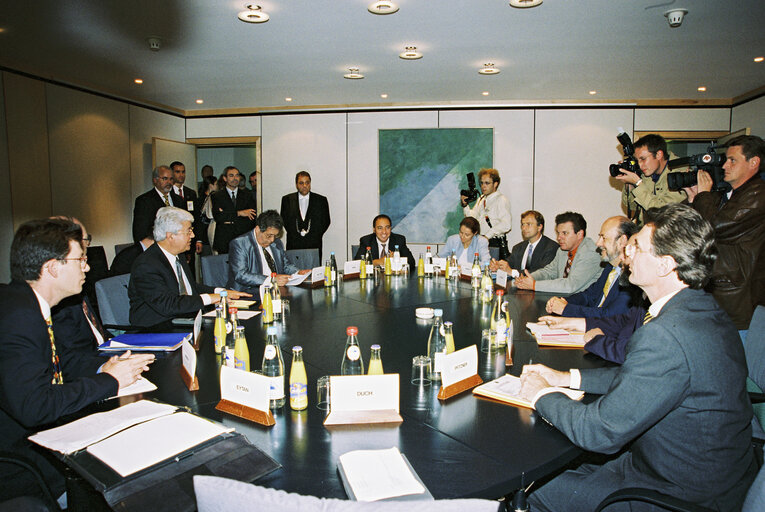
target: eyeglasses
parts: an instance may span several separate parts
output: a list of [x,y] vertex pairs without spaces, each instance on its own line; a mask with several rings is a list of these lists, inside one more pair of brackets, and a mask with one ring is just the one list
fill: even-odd
[[82,240],[86,246],[90,246],[92,242],[93,238],[91,234],[87,234],[89,235],[87,237],[83,237]]
[[62,258],[58,261],[79,261],[82,267],[86,266],[88,261],[88,257],[87,256],[83,256],[79,258]]

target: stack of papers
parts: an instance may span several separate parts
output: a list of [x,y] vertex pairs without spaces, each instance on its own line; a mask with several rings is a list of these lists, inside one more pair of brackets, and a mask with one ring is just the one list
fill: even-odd
[[584,338],[584,333],[575,333],[560,329],[553,329],[546,325],[532,322],[528,322],[526,326],[535,337],[539,346],[545,346],[579,348],[584,347],[585,343]]
[[117,351],[134,350],[157,351],[173,351],[179,348],[185,339],[192,342],[193,338],[193,333],[139,333],[137,334],[122,334],[111,339],[98,346],[98,349],[102,351]]
[[[506,375],[487,383],[473,389],[473,393],[477,395],[486,397],[513,405],[532,409],[534,408],[531,402],[520,396],[521,384],[520,378],[509,374]],[[573,400],[581,400],[584,395],[583,391],[559,387],[554,387],[555,391],[563,393]]]
[[377,450],[358,450],[345,453],[339,457],[338,464],[341,473],[350,488],[349,497],[358,501],[375,501],[407,495],[428,494],[422,499],[433,499],[417,477],[404,457],[395,446],[389,449]]

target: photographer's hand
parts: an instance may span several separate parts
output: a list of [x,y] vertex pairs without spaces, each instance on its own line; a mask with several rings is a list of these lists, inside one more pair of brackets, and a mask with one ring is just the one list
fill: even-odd
[[614,178],[626,184],[636,185],[642,179],[636,173],[620,168],[620,171],[623,173],[619,176],[617,176]]
[[711,192],[713,185],[713,181],[710,174],[703,170],[699,169],[697,173],[697,178],[698,182],[697,187],[697,193],[706,192]]
[[688,199],[689,204],[692,204],[695,198],[695,197],[698,193],[698,186],[696,185],[691,186],[693,187],[685,187],[682,189],[686,192]]
[[463,208],[467,206],[467,196],[462,195],[460,196],[461,204]]

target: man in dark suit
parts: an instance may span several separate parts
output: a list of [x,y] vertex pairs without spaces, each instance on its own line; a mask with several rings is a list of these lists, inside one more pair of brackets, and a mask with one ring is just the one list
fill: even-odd
[[[4,313],[0,317],[0,450],[10,450],[31,458],[41,471],[57,497],[64,489],[64,477],[32,448],[26,437],[34,431],[45,429],[64,415],[73,413],[94,402],[116,395],[119,389],[133,383],[154,359],[153,355],[127,355],[105,359],[92,354],[70,354],[52,333],[51,308],[68,296],[80,293],[88,266],[81,240],[83,236],[80,227],[69,220],[49,219],[24,223],[16,232],[11,247],[11,283],[0,287],[0,307]],[[3,464],[0,468],[0,501],[22,494],[30,494],[35,485],[30,485],[30,475]]]
[[281,203],[281,215],[287,235],[287,249],[304,249],[317,248],[319,252],[319,259],[321,262],[322,252],[322,238],[330,224],[330,215],[327,198],[322,195],[311,192],[311,178],[309,172],[301,171],[296,174],[296,182],[297,192],[283,196]]
[[[194,236],[192,226],[193,216],[183,209],[172,207],[164,207],[158,210],[154,226],[154,236],[156,243],[143,252],[135,261],[132,268],[128,289],[130,304],[130,324],[138,326],[151,326],[169,321],[176,317],[193,316],[206,305],[220,302],[219,289],[196,283],[185,259],[178,256],[189,249],[191,240]],[[236,299],[245,294],[229,290],[229,297]]]
[[154,244],[153,234],[149,237],[147,237],[137,243],[125,248],[116,254],[109,269],[110,276],[116,276],[130,273],[133,264],[136,258],[141,254],[149,247]]
[[[198,220],[199,211],[197,211],[196,204],[197,195],[195,191],[184,185],[186,177],[186,169],[184,163],[177,161],[170,163],[170,167],[173,172],[173,192],[181,199],[182,207],[194,216],[195,220]],[[202,251],[200,247],[198,252],[196,245],[190,248],[185,254],[186,259],[193,275],[195,275],[195,254]]]
[[157,210],[164,206],[172,206],[183,207],[183,202],[173,191],[173,172],[168,166],[158,166],[152,172],[153,188],[135,199],[132,229],[133,239],[135,243],[151,235],[153,225]]
[[220,254],[228,253],[229,247],[229,242],[238,236],[252,229],[255,225],[257,207],[252,195],[246,191],[242,193],[239,189],[239,185],[241,174],[237,168],[229,165],[224,172],[225,188],[214,193],[211,199],[213,216],[216,223],[213,245],[213,249]]
[[[688,205],[672,204],[649,212],[644,226],[627,249],[630,260],[630,282],[642,288],[652,303],[648,311],[652,318],[631,336],[623,366],[562,372],[538,364],[523,367],[521,395],[533,403],[537,413],[585,450],[611,454],[628,447],[618,456],[602,465],[586,464],[557,476],[531,495],[529,502],[534,511],[567,510],[593,510],[602,499],[621,487],[645,487],[717,510],[739,510],[758,467],[750,444],[752,409],[745,388],[747,369],[743,349],[734,325],[712,296],[702,289],[708,280],[717,255],[712,226]],[[552,386],[566,386],[602,395],[588,404],[572,400]]]
[[625,216],[616,216],[607,219],[603,224],[596,243],[597,251],[600,255],[604,268],[598,280],[583,291],[572,295],[565,299],[560,297],[554,297],[548,300],[546,307],[547,312],[569,317],[584,317],[588,318],[605,317],[627,313],[633,297],[637,295],[636,291],[628,282],[625,287],[620,285],[622,255],[630,237],[637,232],[637,226]]
[[556,242],[543,235],[545,221],[541,213],[530,209],[521,215],[521,232],[523,240],[512,248],[509,259],[497,261],[493,259],[490,263],[490,268],[493,272],[500,268],[510,274],[515,270],[522,274],[524,269],[532,272],[547,265],[554,259],[559,246]]
[[416,264],[413,256],[406,245],[406,240],[405,236],[393,233],[391,230],[391,221],[390,217],[384,214],[380,214],[373,219],[373,233],[360,238],[358,251],[354,257],[357,260],[362,259],[366,253],[366,248],[370,247],[374,265],[384,265],[384,257],[386,253],[394,254],[393,253],[398,245],[401,258],[406,256],[410,269],[415,269]]
[[311,270],[299,270],[289,259],[286,254],[281,240],[277,238],[283,226],[281,216],[274,210],[269,210],[258,216],[256,227],[251,231],[234,239],[230,244],[229,261],[229,274],[227,286],[232,289],[255,294],[259,294],[259,287],[272,273],[276,273],[276,285],[285,287],[291,274],[297,272],[304,274]]

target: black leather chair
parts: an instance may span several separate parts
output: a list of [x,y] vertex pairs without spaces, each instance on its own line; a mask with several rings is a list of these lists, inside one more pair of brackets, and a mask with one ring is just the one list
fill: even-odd
[[17,453],[4,451],[0,451],[0,464],[12,465],[25,471],[31,474],[32,478],[37,484],[39,488],[39,496],[21,496],[0,502],[0,512],[10,511],[17,512],[61,511],[57,501],[35,464],[29,459]]

